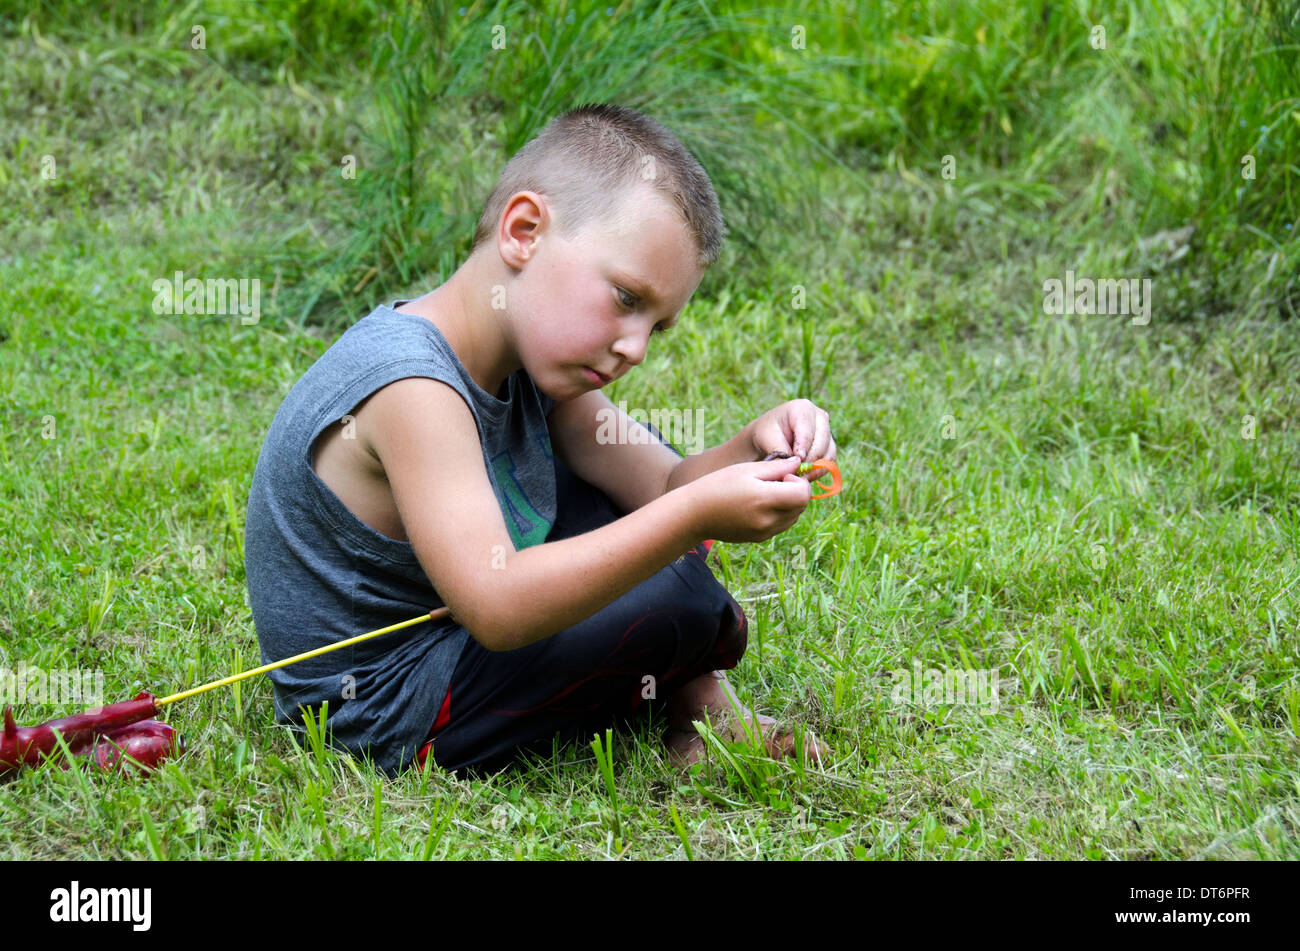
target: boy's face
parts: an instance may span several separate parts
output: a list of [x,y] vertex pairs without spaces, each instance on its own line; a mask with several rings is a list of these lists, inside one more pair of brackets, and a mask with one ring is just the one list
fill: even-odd
[[587,367],[616,380],[644,360],[654,327],[674,325],[678,314],[703,279],[694,242],[676,210],[648,185],[642,185],[570,239],[560,236],[547,196],[520,192],[505,211],[509,247],[502,245],[503,256],[520,268],[510,292],[508,307],[520,359],[539,388],[561,402],[606,385],[589,378]]

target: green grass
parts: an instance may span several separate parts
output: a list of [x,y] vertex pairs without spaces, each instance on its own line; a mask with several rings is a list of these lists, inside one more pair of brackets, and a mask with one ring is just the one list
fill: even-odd
[[[270,685],[262,679],[179,703],[166,714],[192,746],[147,782],[42,768],[1,786],[0,857],[172,858],[737,857],[742,858],[1300,858],[1299,441],[1296,434],[1299,104],[1294,98],[1295,7],[1130,2],[1112,7],[918,4],[886,16],[874,4],[785,18],[684,4],[659,14],[580,7],[572,22],[518,5],[427,13],[447,28],[414,35],[359,4],[44,5],[30,18],[0,23],[0,348],[0,531],[9,546],[0,591],[0,664],[102,669],[106,701],[178,691],[255,664],[259,649],[244,598],[242,523],[252,465],[279,400],[336,336],[377,302],[430,288],[462,260],[479,205],[507,154],[570,100],[612,98],[647,110],[680,131],[715,176],[734,239],[671,334],[608,395],[633,407],[703,408],[711,445],[780,401],[807,396],[831,412],[846,489],[765,545],[720,544],[715,569],[750,617],[750,650],[731,678],[747,702],[826,739],[837,752],[830,769],[772,760],[710,736],[706,764],[680,777],[644,730],[595,737],[488,778],[454,778],[436,767],[389,779],[310,734],[299,744],[272,722]],[[153,314],[151,282],[174,272],[262,278],[262,320]],[[1042,282],[1066,272],[1154,280],[1152,320],[1043,314]],[[999,706],[895,703],[890,671],[921,667],[997,671]],[[519,38],[519,56],[484,64],[478,37],[499,21]],[[1195,223],[1185,252],[1138,241]],[[192,22],[209,23],[207,51],[188,48]],[[338,174],[342,154],[361,156],[357,181]],[[25,704],[21,723],[70,712]],[[1091,49],[1088,28],[1107,24],[1107,50]],[[1240,155],[1254,149],[1258,177],[1241,179]],[[789,48],[793,23],[807,27],[807,50]],[[553,89],[547,58],[569,57]],[[55,156],[57,178],[41,179],[42,155]]]

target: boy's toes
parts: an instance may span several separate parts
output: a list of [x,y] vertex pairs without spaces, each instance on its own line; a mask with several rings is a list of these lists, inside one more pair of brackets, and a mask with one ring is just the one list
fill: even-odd
[[[779,726],[773,717],[756,714],[755,718],[762,733],[767,754],[775,758],[796,758],[798,754],[796,737],[794,733]],[[820,765],[823,759],[829,756],[831,750],[824,742],[817,739],[811,730],[805,730],[804,735],[804,749],[808,761]],[[733,739],[741,740],[745,739],[738,727],[734,732]]]
[[809,730],[804,732],[804,748],[807,761],[821,767],[824,760],[828,760],[833,752],[828,744],[816,737],[813,731]]
[[[758,717],[764,733],[765,747],[769,755],[775,758],[798,758],[798,743],[794,733],[776,726],[774,720],[769,717]],[[807,761],[820,766],[823,760],[829,756],[831,750],[824,742],[819,740],[811,730],[804,730],[803,745]]]
[[[798,753],[796,737],[792,732],[782,729],[773,717],[753,714],[749,721],[749,731],[751,735],[756,725],[761,732],[766,753],[775,759],[784,758],[797,758]],[[704,758],[705,739],[693,728],[670,730],[666,740],[670,762],[676,767],[685,769]],[[804,750],[807,761],[819,766],[831,753],[830,747],[810,730],[805,730],[803,741]],[[743,726],[731,720],[713,726],[716,734],[730,742],[750,742]]]

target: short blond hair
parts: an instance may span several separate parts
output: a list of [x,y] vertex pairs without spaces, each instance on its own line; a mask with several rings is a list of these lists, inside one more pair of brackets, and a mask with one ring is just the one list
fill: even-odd
[[711,181],[698,161],[673,133],[659,122],[631,109],[613,104],[590,104],[577,107],[553,119],[511,158],[501,173],[477,223],[473,243],[474,251],[494,237],[509,197],[523,190],[545,194],[552,204],[558,230],[566,239],[574,236],[591,221],[621,207],[625,196],[639,183],[646,182],[676,209],[695,241],[700,269],[707,269],[719,256],[725,235],[725,226]]

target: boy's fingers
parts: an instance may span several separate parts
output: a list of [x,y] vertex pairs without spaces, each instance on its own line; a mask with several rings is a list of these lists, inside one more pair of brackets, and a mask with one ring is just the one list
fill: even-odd
[[835,446],[830,427],[828,414],[823,412],[818,415],[817,435],[807,459],[812,460],[823,458],[834,459]]
[[[793,506],[801,507],[806,506],[811,499],[812,491],[811,484],[806,478],[793,474],[789,474],[782,479],[782,484],[788,484],[792,486],[789,503]],[[798,486],[797,491],[792,487]]]
[[758,466],[761,473],[767,478],[777,478],[783,473],[794,472],[800,463],[798,456],[788,456],[790,457],[749,464]]
[[796,438],[794,449],[795,454],[805,459],[809,457],[812,449],[817,446],[821,417],[814,415],[812,426],[806,430],[801,431]]

